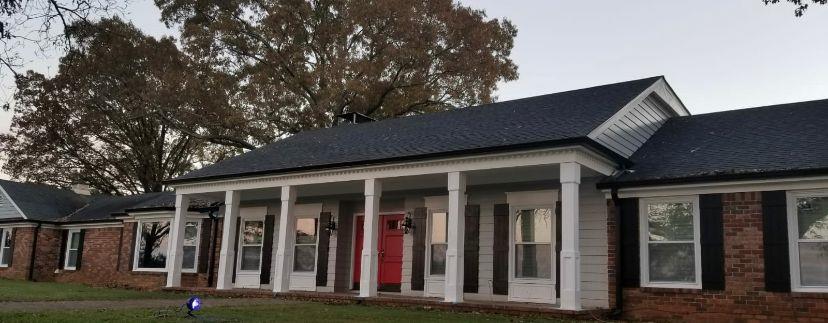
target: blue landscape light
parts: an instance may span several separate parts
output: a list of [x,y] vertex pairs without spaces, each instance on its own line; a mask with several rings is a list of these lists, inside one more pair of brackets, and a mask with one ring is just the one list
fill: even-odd
[[201,309],[202,303],[201,299],[197,296],[192,296],[187,300],[186,304],[185,304],[188,310],[188,315],[192,316],[192,312],[197,311]]

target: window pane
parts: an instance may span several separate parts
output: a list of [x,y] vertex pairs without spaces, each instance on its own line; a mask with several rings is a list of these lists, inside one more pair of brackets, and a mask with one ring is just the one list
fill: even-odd
[[297,219],[296,234],[296,244],[315,244],[317,239],[316,235],[318,223],[318,219],[314,218],[301,218]]
[[690,282],[695,282],[695,264],[694,245],[691,243],[653,243],[649,245],[649,280],[652,282],[679,282],[683,283]]
[[79,244],[79,240],[80,234],[76,232],[72,232],[74,233],[71,233],[70,245],[69,249],[78,249]]
[[447,243],[447,214],[444,212],[440,212],[438,213],[433,213],[432,218],[431,239],[432,243]]
[[315,267],[316,247],[315,245],[301,245],[295,247],[294,267],[293,272],[310,272],[314,271]]
[[648,205],[648,211],[649,241],[681,241],[694,240],[693,215],[693,207],[692,203],[656,203]]
[[828,197],[810,197],[808,198],[797,198],[797,205],[799,236],[802,239],[828,239]]
[[165,268],[168,248],[167,244],[169,229],[169,221],[159,221],[157,222],[146,222],[142,224],[141,239],[139,249],[139,255],[138,268]]
[[12,251],[11,248],[4,248],[0,251],[2,251],[2,259],[0,259],[0,264],[4,265],[8,265],[11,259],[11,255]]
[[543,209],[535,209],[521,210],[517,211],[515,222],[515,241],[520,242],[530,242],[551,243],[551,236],[552,210],[545,208]]
[[551,278],[552,265],[551,252],[551,245],[547,244],[540,244],[536,245],[515,245],[515,276],[518,278]]
[[68,253],[68,257],[66,267],[75,268],[77,264],[77,251],[75,250],[70,250]]
[[191,246],[197,245],[198,227],[198,222],[186,222],[185,226],[184,245]]
[[244,244],[261,244],[263,239],[263,221],[244,221],[244,233],[243,235],[244,239]]
[[800,278],[802,286],[828,286],[828,243],[799,243],[800,273]]
[[242,249],[242,257],[241,270],[257,270],[259,269],[261,253],[261,246],[243,246]]
[[194,246],[184,246],[183,249],[183,259],[182,268],[185,269],[195,269],[196,247]]
[[446,256],[447,244],[437,244],[431,246],[431,256],[430,275],[445,275],[446,260]]

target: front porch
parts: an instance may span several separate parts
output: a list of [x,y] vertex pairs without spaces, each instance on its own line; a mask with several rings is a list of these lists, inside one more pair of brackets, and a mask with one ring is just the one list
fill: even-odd
[[357,291],[344,293],[338,292],[317,292],[295,291],[283,293],[274,293],[268,290],[260,289],[238,289],[220,290],[212,288],[191,288],[173,287],[164,289],[165,291],[186,293],[194,295],[239,298],[273,298],[302,301],[310,301],[331,304],[357,304],[374,306],[397,307],[443,310],[447,311],[522,316],[535,316],[584,320],[594,320],[608,317],[611,312],[607,309],[598,309],[574,311],[561,309],[558,305],[546,304],[475,300],[456,304],[447,303],[438,298],[427,298],[401,295],[397,293],[390,293],[380,292],[377,296],[365,298],[359,296]]
[[606,200],[594,184],[615,169],[611,163],[588,149],[576,147],[381,166],[177,185],[176,214],[170,229],[170,244],[167,261],[167,288],[180,288],[185,216],[190,196],[224,201],[215,289],[234,292],[241,288],[252,295],[312,295],[329,299],[419,304],[423,306],[489,308],[509,307],[536,313],[540,308],[556,313],[609,308],[607,255]]

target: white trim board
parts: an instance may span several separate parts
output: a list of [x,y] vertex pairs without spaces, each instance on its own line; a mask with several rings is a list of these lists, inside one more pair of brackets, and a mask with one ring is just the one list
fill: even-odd
[[575,162],[605,175],[610,175],[616,171],[616,164],[607,158],[587,148],[580,146],[569,146],[560,148],[532,150],[476,156],[471,156],[412,162],[358,167],[246,178],[239,178],[191,183],[173,184],[177,194],[193,194],[237,190],[241,190],[328,183],[399,177],[505,168],[559,164],[567,162]]
[[[691,184],[654,186],[621,188],[618,191],[618,198],[627,198],[665,197],[669,196],[724,193],[752,192],[763,191],[790,190],[804,190],[828,188],[828,176],[779,178],[755,180],[737,181],[710,182]],[[611,189],[605,189],[601,191],[604,192],[607,198],[611,198]]]

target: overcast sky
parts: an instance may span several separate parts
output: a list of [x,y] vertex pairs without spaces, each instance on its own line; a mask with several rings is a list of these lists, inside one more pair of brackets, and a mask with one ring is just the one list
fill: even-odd
[[[794,18],[791,5],[764,6],[761,0],[710,0],[676,1],[651,0],[597,1],[529,0],[519,1],[487,0],[462,0],[465,5],[486,10],[489,17],[510,19],[519,29],[512,57],[519,67],[520,79],[500,86],[497,93],[500,101],[658,75],[664,75],[693,114],[808,100],[828,98],[828,8],[813,7],[803,18]],[[178,34],[159,22],[159,11],[150,0],[133,0],[125,16],[146,32],[157,36]],[[30,58],[29,68],[48,74],[54,72],[57,56]],[[9,101],[12,91],[10,78],[0,80],[0,98]],[[10,113],[0,111],[0,130],[7,131]]]

